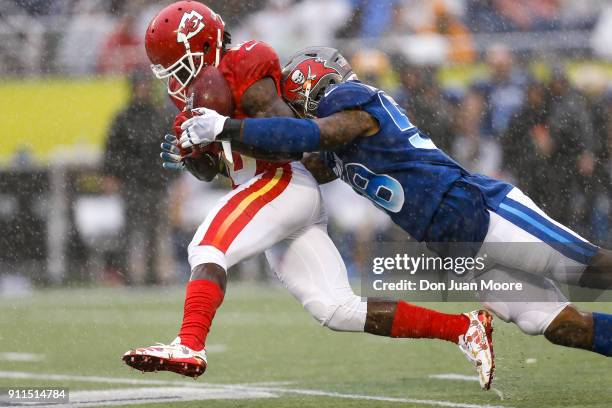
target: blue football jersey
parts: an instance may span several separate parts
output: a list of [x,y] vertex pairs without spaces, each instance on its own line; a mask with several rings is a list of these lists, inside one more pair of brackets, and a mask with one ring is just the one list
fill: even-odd
[[512,188],[509,184],[483,176],[472,174],[435,146],[434,142],[411,123],[404,110],[400,108],[392,98],[382,91],[357,81],[349,81],[327,88],[318,105],[318,117],[326,117],[343,110],[358,109],[366,111],[379,122],[380,131],[371,137],[360,137],[332,152],[323,152],[327,163],[339,177],[352,186],[356,192],[366,197],[390,215],[394,222],[419,241],[436,242],[482,242],[488,229],[488,209],[497,209],[501,201]]

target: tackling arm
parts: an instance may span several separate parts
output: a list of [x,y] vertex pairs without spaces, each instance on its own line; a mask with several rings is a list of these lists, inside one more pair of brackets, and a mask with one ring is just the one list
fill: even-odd
[[288,152],[309,152],[321,150],[333,150],[345,144],[358,137],[367,137],[379,132],[379,123],[368,113],[361,110],[346,110],[327,117],[313,120],[284,118],[256,119],[233,120],[229,119],[225,121],[223,131],[216,139],[238,141],[246,145],[271,151]]
[[[276,87],[273,79],[269,77],[261,80],[252,85],[244,94],[242,100],[242,106],[245,113],[251,117],[255,118],[278,117],[294,117],[295,115],[293,111],[276,92]],[[325,165],[317,153],[313,153],[305,156],[302,160],[303,164],[313,175],[319,184],[322,184],[333,181],[336,177],[332,170]],[[234,148],[239,152],[255,158],[272,161],[279,160],[279,152],[275,152],[268,150],[258,149],[236,140],[232,142]],[[300,153],[286,154],[283,157],[293,160],[299,159],[301,152]]]
[[338,178],[333,171],[333,170],[328,167],[323,160],[320,153],[314,153],[306,154],[301,161],[308,171],[309,170],[316,180],[318,184],[323,184],[328,183]]

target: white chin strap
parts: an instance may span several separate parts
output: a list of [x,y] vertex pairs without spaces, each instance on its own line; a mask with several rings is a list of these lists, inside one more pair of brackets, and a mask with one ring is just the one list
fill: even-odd
[[218,66],[220,62],[221,55],[221,51],[223,48],[223,41],[222,34],[220,29],[218,29],[217,39],[216,50],[215,63],[215,67],[219,67]]

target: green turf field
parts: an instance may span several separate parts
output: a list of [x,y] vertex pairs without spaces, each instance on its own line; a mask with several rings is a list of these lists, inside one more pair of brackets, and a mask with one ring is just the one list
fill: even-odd
[[[554,347],[543,339],[524,336],[514,326],[497,321],[494,341],[498,368],[493,391],[481,391],[470,366],[454,345],[437,341],[392,340],[361,334],[334,333],[317,325],[283,289],[249,284],[233,284],[216,318],[208,343],[210,347],[208,372],[196,381],[165,373],[143,375],[124,366],[119,357],[129,348],[171,341],[176,334],[182,313],[182,289],[90,289],[41,291],[25,298],[0,299],[0,388],[38,386],[68,387],[73,401],[81,401],[80,406],[199,407],[430,407],[562,407],[567,408],[612,407],[612,361],[590,353]],[[433,307],[448,311],[466,311],[476,307],[469,304],[428,304]],[[612,304],[591,304],[584,307],[612,312]],[[460,379],[443,379],[438,376],[449,374]],[[171,402],[183,397],[191,401]]]

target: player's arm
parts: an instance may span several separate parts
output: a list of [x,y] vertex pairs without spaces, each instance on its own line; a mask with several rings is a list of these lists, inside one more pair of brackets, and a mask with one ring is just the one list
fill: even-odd
[[[279,97],[276,91],[276,86],[272,78],[267,77],[255,83],[247,90],[243,96],[242,103],[243,110],[249,116],[255,118],[278,117],[294,117],[295,113],[283,99]],[[304,156],[301,161],[307,169],[311,172],[319,184],[322,184],[330,182],[337,178],[333,171],[326,166],[318,153],[313,153]],[[277,160],[279,157],[279,153],[266,150],[257,149],[253,147],[235,140],[232,144],[236,150],[250,156],[266,160]],[[291,154],[291,159],[299,159],[299,154]]]
[[333,150],[349,142],[358,137],[369,137],[379,132],[379,125],[377,120],[367,112],[360,110],[348,110],[339,112],[325,118],[311,120],[307,119],[281,118],[253,119],[249,118],[241,120],[231,119],[211,110],[203,109],[202,115],[184,123],[182,127],[183,131],[180,143],[183,148],[199,144],[206,144],[220,140],[227,140],[270,151],[290,153],[299,152],[310,152],[322,150]]
[[256,82],[247,89],[244,94],[241,101],[244,113],[253,118],[280,117],[294,117],[295,115],[292,110],[278,94],[274,80],[270,77],[266,77]]
[[[358,137],[369,137],[379,132],[379,124],[377,120],[368,113],[362,110],[346,110],[334,114],[325,118],[315,119],[314,122],[319,129],[319,146],[316,150],[332,150],[342,146]],[[297,145],[304,142],[298,136],[295,141]]]
[[[244,113],[253,118],[278,117],[294,117],[294,113],[288,105],[278,95],[275,82],[271,77],[266,77],[256,82],[247,89],[243,95],[241,102]],[[285,154],[274,151],[245,144],[239,140],[233,140],[232,145],[233,149],[242,154],[262,160],[271,161],[277,161],[294,160],[299,159],[302,155],[294,153]]]
[[333,170],[327,166],[320,153],[311,153],[304,155],[301,161],[308,171],[309,170],[316,180],[318,184],[323,184],[328,183],[338,178],[337,177]]
[[285,152],[310,152],[322,150],[331,150],[341,147],[356,138],[371,136],[379,131],[379,123],[368,113],[361,110],[345,110],[325,118],[309,119],[275,118],[263,119],[227,120],[218,139],[238,140],[245,144],[274,151]]

